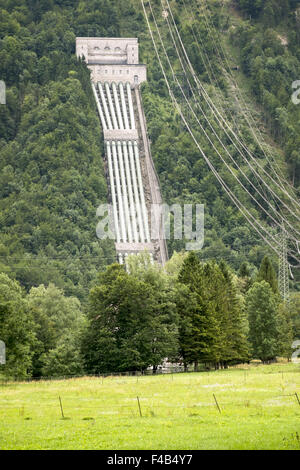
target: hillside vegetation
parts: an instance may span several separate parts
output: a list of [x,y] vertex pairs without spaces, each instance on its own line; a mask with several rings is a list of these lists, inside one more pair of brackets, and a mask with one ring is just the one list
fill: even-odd
[[[76,36],[139,36],[142,60],[148,65],[148,83],[142,90],[155,163],[160,179],[164,198],[167,203],[205,203],[205,244],[202,257],[223,257],[236,269],[246,260],[253,269],[257,268],[267,248],[224,194],[170,105],[170,101],[144,21],[140,2],[135,0],[114,2],[90,0],[86,2],[75,1],[24,2],[1,0],[0,75],[7,85],[7,106],[0,107],[1,168],[0,263],[2,271],[19,280],[26,289],[50,281],[65,289],[66,293],[84,299],[96,271],[114,260],[113,244],[96,239],[96,209],[100,203],[106,201],[107,189],[102,166],[101,134],[86,67],[77,61],[74,54]],[[252,92],[251,101],[263,104],[263,114],[258,118],[266,120],[266,128],[280,145],[271,149],[279,160],[287,178],[297,187],[299,183],[299,108],[291,103],[291,83],[300,77],[297,1],[282,1],[282,9],[273,6],[274,14],[263,14],[273,2],[236,2],[242,13],[251,13],[255,21],[241,20],[232,32],[230,10],[217,1],[206,2],[211,19],[226,41],[239,46],[239,58],[243,75],[248,77]],[[202,11],[196,15],[197,2],[193,1],[190,8],[195,10],[195,30],[206,47],[217,82],[212,85],[222,89],[219,99],[222,106],[232,108],[247,144],[260,151],[250,134],[245,121],[235,106],[215,48],[216,32],[208,31]],[[178,16],[195,67],[204,83],[209,83],[207,64],[202,62],[182,2],[172,2]],[[288,46],[281,45],[278,31],[286,27]],[[183,242],[170,240],[170,252],[184,248]],[[203,136],[203,149],[211,153]],[[256,210],[257,217],[264,217]]]
[[[218,183],[173,106],[149,35],[140,0],[66,0],[0,0],[0,77],[7,85],[7,105],[0,105],[0,273],[0,335],[12,353],[5,374],[14,376],[73,375],[91,372],[156,367],[166,355],[198,366],[198,362],[220,367],[256,356],[267,362],[279,355],[290,358],[292,339],[299,336],[299,269],[294,271],[292,306],[288,312],[280,301],[277,282],[278,258],[237,209]],[[175,20],[201,84],[266,172],[278,171],[287,182],[287,191],[298,198],[300,184],[300,107],[291,102],[292,83],[300,79],[299,0],[220,1],[171,0]],[[205,204],[205,244],[201,251],[184,261],[184,256],[176,254],[185,247],[185,240],[169,240],[169,253],[176,255],[165,270],[134,271],[128,275],[120,266],[110,265],[116,260],[112,241],[96,239],[97,207],[107,201],[108,190],[103,168],[103,141],[87,67],[75,57],[75,40],[77,36],[139,37],[141,61],[148,65],[148,82],[141,88],[154,161],[159,177],[164,201],[169,204]],[[268,221],[265,212],[254,205],[236,181],[236,162],[243,171],[243,182],[250,195],[256,179],[214,118],[206,103],[197,117],[204,130],[209,130],[205,114],[233,154],[234,162],[229,162],[229,173],[216,154],[222,148],[216,136],[212,137],[213,147],[199,128],[196,134],[203,150],[251,214],[264,225]],[[152,1],[175,72],[188,92],[188,87],[158,0]],[[263,350],[259,314],[261,307],[271,328],[263,333],[268,337],[268,350]],[[185,113],[188,108],[177,89],[175,93]],[[271,234],[278,236],[278,227],[269,224]],[[291,217],[285,206],[279,208],[284,217]],[[238,83],[245,101],[238,100]],[[158,337],[162,331],[157,349],[152,344]],[[265,209],[267,203],[261,198],[260,205]]]

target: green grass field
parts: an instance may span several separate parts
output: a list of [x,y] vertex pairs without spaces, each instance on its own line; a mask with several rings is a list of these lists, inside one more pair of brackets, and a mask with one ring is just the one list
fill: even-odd
[[[229,449],[300,449],[300,409],[295,392],[300,397],[300,364],[274,364],[276,365],[236,368],[213,372],[134,377],[120,376],[101,378],[84,378],[65,380],[0,384],[0,449],[106,449],[115,450],[136,449],[166,450]],[[64,420],[61,413],[59,397],[62,403]],[[214,394],[219,405],[221,412],[217,409]],[[137,396],[140,402],[142,417],[139,410]]]

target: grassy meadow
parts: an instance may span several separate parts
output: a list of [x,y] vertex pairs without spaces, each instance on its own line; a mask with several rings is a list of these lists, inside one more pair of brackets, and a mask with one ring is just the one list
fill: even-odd
[[108,449],[115,450],[136,449],[168,450],[227,449],[243,450],[248,449],[300,449],[300,404],[297,400],[296,392],[300,400],[300,364],[290,364],[243,366],[219,371],[148,376],[131,376],[87,377],[65,380],[7,383],[0,383],[0,449]]

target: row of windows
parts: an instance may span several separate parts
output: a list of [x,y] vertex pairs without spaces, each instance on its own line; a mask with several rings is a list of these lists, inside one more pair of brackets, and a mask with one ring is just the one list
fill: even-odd
[[[121,49],[120,47],[116,47],[115,46],[114,51],[118,52],[122,50]],[[111,50],[112,49],[108,46],[107,46],[103,49],[107,51]],[[94,50],[100,50],[100,49],[97,45],[96,47],[95,45]],[[132,47],[132,51],[136,50],[134,49],[136,48]]]
[[[138,75],[134,75],[134,81],[135,83],[139,83],[139,79]],[[115,73],[115,70],[113,69],[112,68],[111,72],[114,76]],[[108,74],[109,70],[107,69],[105,69],[105,74]],[[101,73],[102,70],[100,69],[98,69],[98,73]],[[121,70],[119,70],[119,74],[122,74],[123,71]],[[129,74],[129,70],[126,70],[126,73]]]
[[[129,74],[129,70],[119,70],[119,73],[120,75],[124,72],[128,74]],[[111,71],[112,74],[115,74],[115,71],[117,74],[117,70],[113,69]],[[108,74],[109,70],[107,69],[105,69],[105,74]],[[98,69],[98,72],[101,72],[101,69]]]

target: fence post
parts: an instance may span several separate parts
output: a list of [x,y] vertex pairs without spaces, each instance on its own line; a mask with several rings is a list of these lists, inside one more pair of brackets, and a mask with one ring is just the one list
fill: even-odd
[[216,404],[220,414],[221,414],[221,410],[217,401],[215,394],[213,394],[215,401]]
[[61,397],[59,396],[60,405],[62,417],[64,419],[63,407],[62,406]]
[[142,414],[140,404],[139,397],[137,396],[138,405],[139,409],[140,417],[142,417]]

